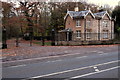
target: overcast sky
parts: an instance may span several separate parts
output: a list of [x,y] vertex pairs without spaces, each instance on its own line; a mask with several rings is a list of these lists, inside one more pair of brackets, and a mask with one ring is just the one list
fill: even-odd
[[120,0],[87,0],[88,2],[93,3],[100,5],[101,5],[107,4],[114,7],[117,5],[118,5],[118,3]]
[[[96,4],[100,6],[102,6],[106,4],[111,5],[109,6],[116,7],[114,6],[118,5],[118,3],[120,0],[82,0],[83,1],[87,1],[87,3],[92,3]],[[69,1],[80,1],[80,0],[47,0],[50,1],[56,1],[54,2],[59,1],[61,2],[62,1],[64,2],[65,1],[71,2]],[[36,0],[39,1],[48,1],[46,0]],[[16,2],[18,0],[8,0],[11,1],[15,1]],[[6,0],[0,0],[1,1],[8,1]],[[32,0],[27,0],[30,1]],[[33,0],[33,1],[34,1],[35,0]]]

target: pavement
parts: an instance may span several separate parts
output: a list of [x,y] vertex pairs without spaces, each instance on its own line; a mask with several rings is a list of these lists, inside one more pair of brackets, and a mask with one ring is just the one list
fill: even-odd
[[9,40],[7,41],[8,47],[8,49],[6,49],[0,50],[2,52],[1,57],[2,55],[2,60],[3,62],[14,61],[26,59],[36,58],[47,57],[51,56],[55,56],[59,55],[60,56],[62,55],[73,54],[77,53],[82,54],[90,54],[89,52],[95,51],[93,53],[97,52],[98,51],[108,51],[106,52],[110,51],[109,52],[118,50],[118,45],[97,45],[81,46],[42,46],[37,44],[33,44],[32,46],[29,45],[29,41],[27,41],[21,40],[19,44],[19,47],[15,47],[15,40],[13,39],[14,40]]

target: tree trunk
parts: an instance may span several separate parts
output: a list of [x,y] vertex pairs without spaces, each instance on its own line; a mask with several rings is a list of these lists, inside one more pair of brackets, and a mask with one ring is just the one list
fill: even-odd
[[46,45],[45,44],[45,38],[44,40],[45,37],[43,32],[42,34],[42,46]]

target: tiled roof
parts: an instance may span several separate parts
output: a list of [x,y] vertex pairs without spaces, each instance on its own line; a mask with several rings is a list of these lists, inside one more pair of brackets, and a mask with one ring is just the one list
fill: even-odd
[[72,17],[83,17],[90,11],[88,10],[84,11],[78,11],[80,12],[72,11],[68,11],[68,14]]
[[93,17],[94,19],[95,17],[91,11],[89,10],[85,10],[87,11],[68,11],[65,17],[64,18],[65,20],[67,16],[70,15],[70,17],[74,19],[75,18],[85,18],[89,12]]
[[68,11],[66,16],[63,18],[66,18],[68,14],[69,14],[71,18],[77,18],[86,17],[88,13],[91,13],[92,16],[99,19],[100,17],[100,19],[104,17],[105,13],[106,14],[109,16],[110,20],[111,18],[107,12],[108,11],[104,11],[96,13],[93,14],[90,10],[85,10],[87,11]]
[[106,11],[101,11],[103,12],[94,13],[95,17],[100,17],[101,18],[108,12]]
[[72,32],[72,29],[68,28],[60,31],[58,32]]
[[94,13],[94,15],[97,19],[98,18],[102,19],[105,15],[106,13],[108,16],[110,20],[111,18],[107,11],[101,11],[103,12]]

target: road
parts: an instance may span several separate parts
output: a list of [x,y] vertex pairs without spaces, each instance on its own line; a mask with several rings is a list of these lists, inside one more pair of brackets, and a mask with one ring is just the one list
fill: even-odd
[[[118,58],[118,51],[107,52],[107,53],[102,51],[98,52],[94,52],[93,50],[94,54],[89,54],[81,55],[77,54],[70,56],[61,57],[53,59],[50,59],[40,62],[28,64],[14,65],[16,66],[3,67],[3,78],[22,78],[26,79],[37,78],[61,78],[65,80],[69,80],[81,78],[116,78],[120,77],[118,75],[118,71],[120,67],[118,64],[120,61]],[[113,80],[115,79],[111,79]]]

